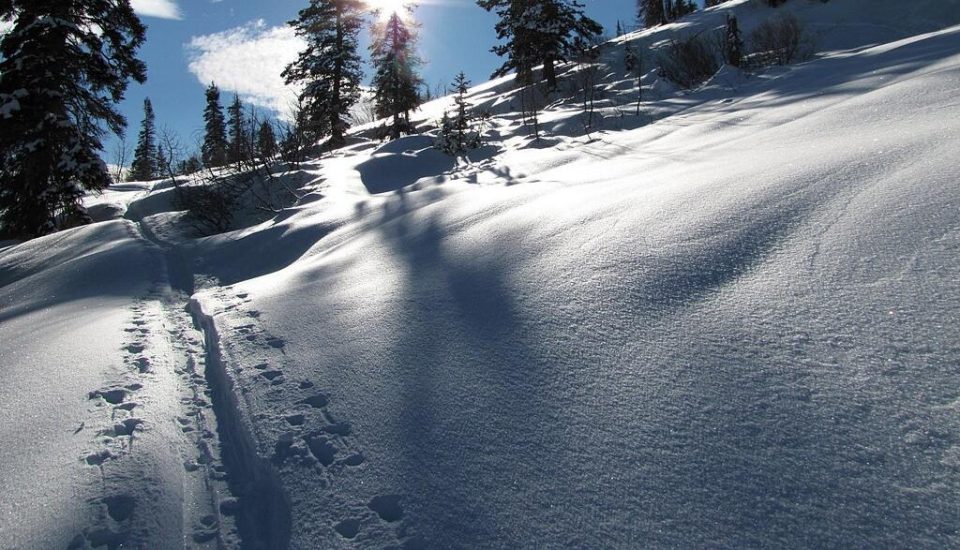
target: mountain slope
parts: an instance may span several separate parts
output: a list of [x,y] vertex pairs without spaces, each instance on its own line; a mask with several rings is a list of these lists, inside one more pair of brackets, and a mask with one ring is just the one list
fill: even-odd
[[[866,1],[787,2],[829,51],[808,62],[749,75],[727,68],[695,90],[679,91],[650,72],[643,77],[651,98],[632,116],[632,85],[620,66],[625,42],[655,43],[722,22],[735,9],[748,29],[775,12],[751,1],[734,0],[676,24],[623,37],[601,50],[601,122],[587,131],[573,84],[584,64],[562,67],[564,87],[539,114],[544,133],[537,141],[519,113],[519,95],[507,78],[473,88],[470,102],[489,113],[486,147],[458,160],[435,151],[429,133],[379,145],[360,127],[347,148],[315,158],[278,177],[301,188],[297,205],[224,233],[197,238],[185,227],[168,182],[130,185],[99,199],[99,213],[127,217],[0,249],[0,381],[4,382],[3,472],[0,534],[22,547],[117,545],[336,548],[878,546],[947,547],[960,545],[960,285],[960,191],[954,154],[959,140],[960,26],[929,32],[958,15],[947,2],[916,1],[909,19],[882,3],[858,20],[852,16]],[[426,105],[418,120],[426,126],[450,105],[448,97]],[[32,405],[58,413],[37,419]],[[80,369],[59,367],[70,356]]]

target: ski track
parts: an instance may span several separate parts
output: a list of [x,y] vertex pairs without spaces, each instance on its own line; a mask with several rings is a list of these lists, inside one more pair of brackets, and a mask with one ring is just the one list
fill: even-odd
[[[323,507],[326,525],[302,524],[296,516],[288,518],[287,530],[311,533],[312,540],[323,540],[328,547],[338,546],[336,541],[384,544],[415,544],[418,539],[410,537],[401,494],[377,494],[364,502],[338,502],[337,487],[351,478],[362,477],[367,463],[366,455],[356,442],[351,423],[336,413],[336,405],[319,382],[295,374],[301,370],[285,353],[287,342],[266,330],[260,321],[261,313],[252,306],[248,294],[227,286],[202,293],[192,308],[204,321],[208,334],[215,334],[222,354],[223,370],[240,390],[243,411],[282,411],[275,414],[260,413],[251,419],[252,431],[258,444],[260,456],[269,457],[269,467],[280,480],[289,479],[309,485],[312,489],[309,493],[318,500],[330,504]],[[278,498],[288,498],[282,488],[277,486]],[[210,308],[212,313],[205,313],[203,308]]]
[[[117,548],[130,544],[153,547],[169,542],[169,528],[156,526],[160,518],[141,517],[140,509],[151,509],[149,500],[168,499],[182,508],[182,517],[161,519],[174,522],[182,532],[184,543],[196,548],[235,547],[238,541],[235,524],[228,513],[232,505],[216,435],[217,426],[203,373],[204,355],[201,336],[192,326],[188,315],[180,306],[184,301],[181,295],[159,284],[156,289],[130,306],[121,373],[111,384],[89,391],[89,414],[78,429],[88,433],[90,450],[79,459],[90,468],[98,470],[102,497],[88,503],[98,521],[73,538],[68,548],[102,547]],[[128,490],[130,480],[157,477],[156,467],[170,468],[172,463],[181,468],[182,487],[161,487],[154,491],[133,493]],[[164,448],[170,440],[179,444],[174,449]],[[157,454],[168,460],[155,460]]]

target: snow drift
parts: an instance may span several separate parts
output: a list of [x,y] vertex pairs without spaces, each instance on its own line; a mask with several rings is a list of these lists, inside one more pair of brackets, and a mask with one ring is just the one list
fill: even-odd
[[[734,0],[682,23],[621,38],[603,53],[610,93],[600,130],[578,131],[579,107],[561,102],[541,113],[546,135],[537,144],[510,105],[516,95],[506,78],[474,88],[470,100],[492,110],[487,148],[468,160],[444,158],[417,135],[382,146],[364,139],[303,165],[303,200],[266,222],[200,239],[181,234],[155,193],[111,202],[137,222],[112,221],[0,250],[4,388],[36,387],[56,377],[42,348],[68,351],[75,342],[39,317],[76,313],[53,297],[61,284],[72,305],[95,303],[104,318],[120,313],[151,280],[169,288],[170,263],[193,274],[191,308],[205,331],[206,380],[190,406],[219,427],[206,479],[220,483],[211,512],[181,511],[175,498],[155,508],[182,512],[183,526],[167,533],[134,526],[144,518],[139,499],[131,514],[100,522],[129,541],[196,541],[229,545],[269,541],[294,548],[376,548],[774,546],[955,546],[960,543],[960,322],[960,193],[954,156],[959,136],[960,26],[934,31],[952,12],[946,2],[916,2],[916,16],[904,22],[884,4],[854,22],[859,2],[787,3],[834,50],[797,66],[746,76],[727,69],[698,89],[659,98],[634,118],[615,108],[632,102],[615,65],[625,41],[659,42],[692,25],[713,25],[733,8],[751,25],[773,12],[754,3]],[[3,535],[23,546],[70,542],[48,531],[65,524],[97,544],[69,503],[46,523],[38,519],[32,489],[20,482],[35,431],[50,439],[85,416],[84,403],[121,344],[104,340],[97,359],[78,356],[92,378],[57,389],[74,406],[39,424],[19,412],[4,430],[3,514],[25,518],[3,526]],[[84,247],[154,258],[139,277],[93,284],[70,277],[58,239],[74,239],[68,250],[110,274],[115,271]],[[36,469],[69,463],[71,481],[95,474],[78,446],[44,455]],[[186,299],[170,289],[159,315],[193,341],[179,356],[200,355],[200,339],[177,323]],[[37,391],[4,410],[23,411],[53,400]],[[197,466],[189,430],[179,444],[189,466]],[[426,105],[421,121],[437,120],[448,99]],[[165,416],[157,411],[137,433],[157,434]],[[164,247],[120,235],[139,228]],[[249,467],[231,466],[232,437]],[[249,519],[264,501],[278,515]],[[102,330],[121,337],[121,323]]]

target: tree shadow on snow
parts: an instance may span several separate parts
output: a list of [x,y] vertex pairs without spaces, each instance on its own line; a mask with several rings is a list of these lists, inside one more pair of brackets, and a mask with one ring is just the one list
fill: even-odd
[[397,190],[415,183],[421,178],[444,175],[456,166],[456,159],[434,148],[432,138],[425,136],[409,136],[393,141],[378,149],[370,159],[362,163],[357,167],[364,185],[370,194],[381,194]]

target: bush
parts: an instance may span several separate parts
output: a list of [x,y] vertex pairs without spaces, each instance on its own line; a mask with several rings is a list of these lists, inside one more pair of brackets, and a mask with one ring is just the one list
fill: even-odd
[[703,82],[715,74],[720,69],[720,63],[715,44],[701,35],[696,35],[683,40],[672,40],[660,55],[658,74],[670,80],[683,88],[689,89]]
[[755,61],[761,64],[770,64],[785,65],[809,57],[812,53],[802,24],[793,14],[785,13],[764,22],[754,29],[750,36],[750,43]]

